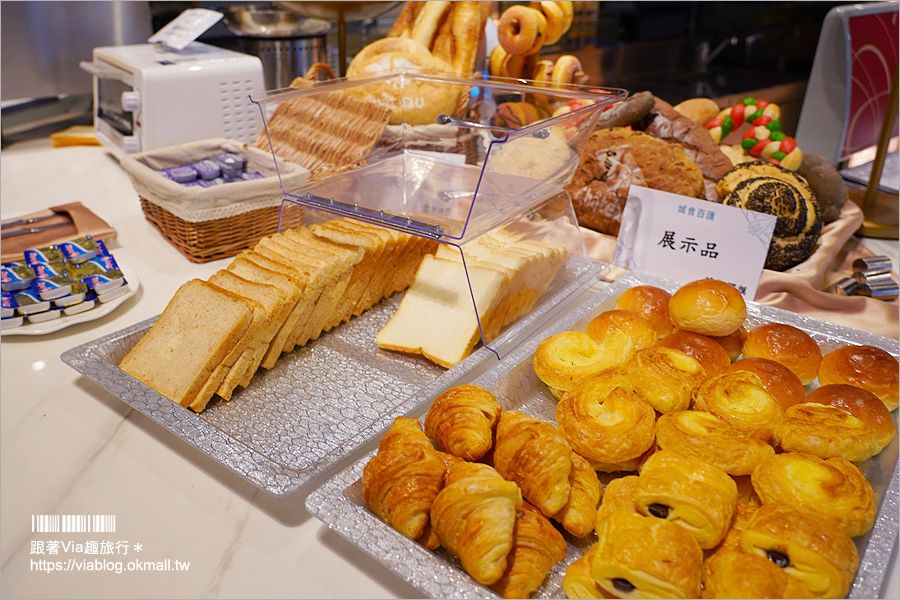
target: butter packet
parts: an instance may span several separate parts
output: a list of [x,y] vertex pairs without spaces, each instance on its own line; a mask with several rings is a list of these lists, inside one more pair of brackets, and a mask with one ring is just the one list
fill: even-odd
[[14,295],[8,292],[2,292],[2,310],[0,310],[0,316],[4,319],[10,318],[15,316],[17,305]]
[[55,246],[47,246],[42,248],[26,249],[24,252],[25,264],[32,268],[40,264],[64,262],[65,257],[61,250]]
[[87,235],[71,241],[59,243],[58,247],[69,262],[79,264],[94,258],[101,254],[101,247],[95,242],[91,236]]
[[59,318],[63,313],[63,309],[51,308],[42,312],[30,314],[26,317],[29,323],[40,323]]
[[103,294],[124,285],[126,281],[114,258],[110,255],[103,255],[71,267],[69,272],[72,277],[81,280],[92,290],[98,294]]
[[17,306],[16,311],[18,315],[26,316],[46,311],[50,309],[50,301],[43,300],[34,292],[29,290],[17,292],[14,296]]
[[26,265],[21,263],[10,263],[2,265],[2,275],[0,275],[0,290],[8,292],[13,292],[30,288],[32,281],[36,278],[33,270]]

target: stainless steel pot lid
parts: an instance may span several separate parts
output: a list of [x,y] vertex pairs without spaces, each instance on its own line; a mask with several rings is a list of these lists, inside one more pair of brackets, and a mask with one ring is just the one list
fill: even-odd
[[270,38],[291,38],[312,37],[325,35],[331,27],[329,22],[318,19],[304,18],[295,13],[283,10],[266,10],[247,8],[234,8],[223,12],[225,25],[234,34],[241,37]]

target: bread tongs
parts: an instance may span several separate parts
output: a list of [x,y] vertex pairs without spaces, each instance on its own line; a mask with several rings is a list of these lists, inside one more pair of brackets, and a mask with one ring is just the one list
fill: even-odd
[[[449,124],[461,127],[466,127],[491,130],[505,132],[511,132],[518,131],[518,129],[499,126],[490,125],[472,121],[468,121],[450,116],[451,115],[442,114],[437,117],[437,124]],[[532,136],[542,139],[549,137],[549,130],[544,128],[533,132]]]
[[[5,238],[28,234],[37,233],[47,230],[66,226],[69,223],[55,223],[36,227],[24,227],[12,229],[3,229],[0,233],[0,238]],[[15,222],[8,224],[9,225],[17,224]],[[31,220],[23,220],[27,222]],[[5,228],[8,225],[4,225]]]

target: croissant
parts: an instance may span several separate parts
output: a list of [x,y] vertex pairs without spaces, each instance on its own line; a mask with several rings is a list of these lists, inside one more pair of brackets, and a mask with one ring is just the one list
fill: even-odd
[[615,511],[597,521],[597,549],[592,564],[592,574],[598,585],[604,591],[617,597],[642,598],[699,598],[701,589],[702,552],[695,540],[684,528],[667,521],[623,511]]
[[842,458],[823,459],[803,453],[785,453],[775,455],[764,461],[754,470],[751,479],[754,488],[764,505],[774,503],[791,506],[805,513],[814,513],[826,519],[851,537],[863,535],[873,526],[875,515],[874,489],[857,466]]
[[723,539],[732,521],[738,494],[736,485],[729,475],[720,469],[691,458],[684,457],[670,451],[662,450],[655,453],[642,465],[634,495],[635,506],[641,514],[669,521],[685,528],[696,540],[701,549],[711,549]]
[[811,512],[803,511],[781,504],[763,504],[741,533],[741,547],[744,552],[758,555],[772,561],[798,582],[800,586],[816,598],[842,598],[847,594],[858,566],[858,551],[852,539],[830,522]]
[[577,537],[584,537],[593,531],[596,518],[597,509],[602,493],[601,485],[597,474],[586,459],[573,452],[571,456],[572,466],[569,476],[570,492],[568,500],[561,510],[554,515],[553,519],[561,524],[565,530]]
[[501,476],[518,484],[524,497],[548,517],[560,511],[568,500],[570,491],[569,476],[572,466],[572,450],[559,431],[553,424],[531,417],[517,411],[502,411],[498,422],[493,456],[494,466]]
[[502,577],[490,587],[504,598],[527,598],[541,586],[547,575],[554,566],[565,558],[568,550],[565,540],[548,519],[537,509],[526,501],[517,511],[514,528],[513,545],[508,557],[508,566]]
[[694,397],[694,408],[717,415],[730,423],[749,436],[758,438],[767,442],[772,438],[774,428],[783,417],[784,412],[779,402],[767,391],[758,375],[748,371],[736,371],[712,377],[699,387]]
[[492,467],[478,463],[463,462],[451,467],[447,474],[444,487],[434,500],[431,510],[431,524],[442,545],[449,551],[459,557],[464,570],[478,582],[484,585],[491,585],[501,578],[508,565],[508,556],[513,546],[516,512],[523,502],[519,487],[513,482],[505,480]]
[[447,469],[422,430],[418,420],[398,416],[380,442],[377,454],[364,466],[362,478],[363,497],[368,509],[408,538],[428,540],[428,536],[422,537],[426,530],[433,501],[441,489]]
[[588,459],[595,470],[607,472],[636,470],[641,456],[654,444],[656,414],[652,406],[633,392],[623,369],[617,368],[607,370],[587,378],[563,396],[557,404],[556,415],[560,430],[575,452]]
[[474,385],[459,385],[445,392],[436,398],[426,415],[424,426],[426,435],[431,438],[438,449],[460,457],[469,461],[476,461],[483,457],[491,448],[493,443],[493,430],[499,418],[502,406],[491,393],[482,387]]
[[580,557],[568,566],[563,577],[563,587],[566,597],[573,600],[578,599],[586,599],[609,598],[617,597],[609,594],[599,586],[593,576],[592,569],[592,563],[597,551],[597,545],[594,544]]
[[657,411],[664,414],[690,408],[693,391],[708,378],[706,372],[699,362],[682,351],[661,346],[638,350],[624,366],[626,372],[632,383],[633,391],[640,397],[645,400]]
[[580,381],[590,375],[624,363],[635,351],[631,338],[622,332],[614,331],[601,342],[597,342],[585,332],[575,331],[566,331],[551,336],[542,341],[536,349],[532,360],[534,372],[540,380],[546,384],[557,397],[570,390]]
[[747,436],[736,427],[725,420],[713,414],[696,410],[684,410],[660,416],[656,424],[656,439],[660,448],[702,461],[715,466],[734,476],[750,475],[755,467],[763,460],[775,453],[774,448],[762,440]]

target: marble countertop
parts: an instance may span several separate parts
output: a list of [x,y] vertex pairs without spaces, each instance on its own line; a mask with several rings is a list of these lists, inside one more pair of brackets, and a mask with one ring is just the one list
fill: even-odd
[[[41,336],[3,336],[0,424],[0,597],[33,598],[415,598],[422,594],[310,515],[305,508],[306,491],[279,498],[259,490],[61,362],[61,353],[159,314],[181,283],[196,277],[205,278],[229,263],[229,259],[199,265],[187,261],[144,217],[131,182],[116,160],[98,147],[51,148],[48,139],[18,143],[3,150],[0,189],[4,219],[79,200],[116,229],[118,238],[109,246],[117,260],[133,269],[140,279],[140,291],[107,316]],[[95,533],[51,533],[35,531],[39,515],[114,515],[116,531]],[[896,545],[883,597],[898,597]],[[155,564],[169,570],[127,570],[132,561]],[[885,243],[882,250],[896,256],[896,241]],[[346,461],[369,449],[365,446]]]

